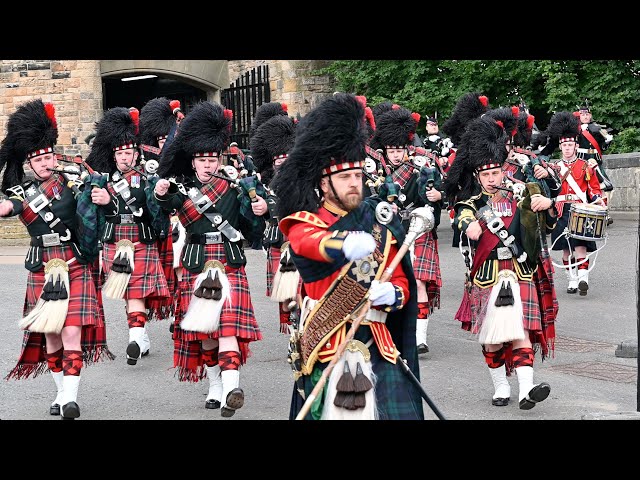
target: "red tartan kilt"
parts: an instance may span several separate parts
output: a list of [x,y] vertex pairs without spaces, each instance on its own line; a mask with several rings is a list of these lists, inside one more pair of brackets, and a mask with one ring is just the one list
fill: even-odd
[[[538,295],[534,282],[519,282],[523,313],[523,329],[539,333],[542,329],[541,318]],[[487,288],[483,288],[473,285],[470,295],[471,321],[471,332],[475,334],[479,333],[485,316],[492,287]],[[500,260],[498,270],[507,269],[513,270],[513,265],[512,260]]]
[[[208,334],[204,333],[179,331],[179,335],[189,341],[232,336],[237,337],[239,341],[243,340],[247,342],[263,339],[255,316],[250,294],[248,279],[244,267],[232,268],[226,265],[226,261],[223,244],[205,245],[205,262],[211,260],[217,260],[225,264],[225,272],[228,278],[231,290],[230,295],[232,301],[223,306],[220,318],[220,325],[217,331]],[[180,296],[179,309],[176,314],[176,319],[182,319],[188,310],[196,279],[199,274],[183,269],[183,276],[180,282]]]
[[175,291],[176,285],[173,265],[174,261],[173,242],[170,232],[165,239],[157,241],[157,245],[159,257],[159,260],[163,270],[170,294],[171,296]]
[[[150,245],[139,243],[135,245],[134,258],[134,270],[130,277],[124,297],[126,299],[137,299],[151,297],[169,297],[170,295],[165,275],[159,259],[158,249],[155,243]],[[138,242],[138,225],[115,225],[115,233],[114,238],[118,240],[127,239],[133,242]],[[103,270],[108,277],[117,248],[115,243],[103,243]]]
[[540,301],[540,309],[542,313],[542,320],[543,324],[547,324],[555,322],[559,308],[553,277],[554,268],[550,256],[542,253],[539,258],[538,267],[534,275],[535,283]]
[[273,285],[273,280],[278,269],[280,265],[281,252],[280,248],[275,247],[271,246],[267,252],[267,261],[266,266],[267,270],[266,285],[266,296],[269,297],[271,296]]
[[[71,326],[102,325],[101,317],[95,313],[99,311],[99,306],[96,293],[96,287],[90,266],[81,264],[76,260],[69,265],[69,299],[67,315],[64,326]],[[26,316],[35,307],[44,286],[45,277],[44,264],[51,259],[58,258],[67,261],[75,256],[70,246],[57,246],[41,248],[43,263],[42,269],[36,272],[28,272],[27,285],[23,315]]]
[[434,239],[432,232],[428,232],[418,237],[414,243],[414,255],[413,266],[416,279],[425,283],[426,288],[429,301],[429,314],[433,313],[435,308],[440,308],[440,291],[442,284],[441,273],[439,263],[439,259],[437,239]]

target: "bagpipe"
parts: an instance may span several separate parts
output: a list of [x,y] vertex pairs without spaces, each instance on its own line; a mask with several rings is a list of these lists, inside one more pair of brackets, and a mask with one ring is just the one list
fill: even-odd
[[440,163],[438,154],[422,147],[416,146],[408,146],[409,154],[409,160],[413,165],[415,170],[419,173],[422,167],[430,163],[430,166],[437,168],[443,180],[446,179],[447,176]]

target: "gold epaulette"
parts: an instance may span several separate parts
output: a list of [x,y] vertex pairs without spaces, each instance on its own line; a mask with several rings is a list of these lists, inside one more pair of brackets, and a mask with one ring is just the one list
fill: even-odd
[[305,211],[300,211],[292,214],[284,218],[280,222],[280,228],[283,229],[283,226],[288,227],[291,223],[302,222],[311,224],[320,228],[328,228],[328,225],[323,221],[315,214],[311,212]]

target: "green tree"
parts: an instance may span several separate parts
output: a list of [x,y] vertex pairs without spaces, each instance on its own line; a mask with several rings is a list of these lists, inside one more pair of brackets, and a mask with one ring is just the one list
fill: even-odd
[[536,118],[537,128],[545,129],[553,112],[565,110],[574,111],[587,97],[592,107],[594,120],[613,129],[614,135],[625,130],[624,139],[613,143],[608,152],[623,148],[627,151],[640,151],[640,129],[640,61],[633,60],[379,60],[339,60],[322,70],[322,74],[332,74],[340,90],[367,96],[370,107],[388,99],[422,115],[418,131],[421,135],[425,130],[425,117],[437,111],[441,124],[447,119],[460,96],[471,91],[477,91],[488,96],[492,107],[515,105],[523,98]]

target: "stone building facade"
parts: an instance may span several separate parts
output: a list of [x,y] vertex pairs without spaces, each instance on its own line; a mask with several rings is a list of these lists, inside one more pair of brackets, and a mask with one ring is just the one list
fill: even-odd
[[318,75],[318,70],[329,65],[332,61],[324,60],[243,60],[239,61],[229,60],[229,77],[231,81],[246,72],[260,65],[268,65],[271,96],[271,101],[287,103],[289,114],[293,116],[306,114],[327,96],[332,94],[335,90],[335,81],[330,75]]
[[71,155],[79,153],[85,157],[89,150],[83,140],[94,130],[94,123],[102,117],[102,86],[99,61],[85,60],[0,60],[0,131],[5,137],[7,117],[22,103],[37,98],[54,103],[59,124],[59,135],[58,140],[59,152]]

